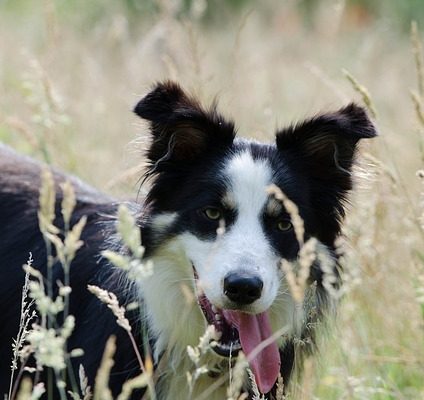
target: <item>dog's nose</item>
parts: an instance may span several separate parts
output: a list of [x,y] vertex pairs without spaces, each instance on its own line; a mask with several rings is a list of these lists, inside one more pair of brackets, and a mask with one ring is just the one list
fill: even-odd
[[256,300],[260,298],[263,286],[262,280],[258,277],[244,274],[235,273],[231,273],[226,276],[224,280],[224,294],[232,301],[236,303],[245,305],[253,303]]

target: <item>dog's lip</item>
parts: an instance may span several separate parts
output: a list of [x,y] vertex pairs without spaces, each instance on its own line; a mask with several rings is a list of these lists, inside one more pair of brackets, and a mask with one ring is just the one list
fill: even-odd
[[[219,355],[225,357],[236,356],[241,349],[241,345],[237,329],[231,324],[229,324],[224,315],[222,309],[212,304],[204,293],[203,291],[197,297],[198,304],[208,324],[213,325],[220,336],[219,339],[211,342],[212,349]],[[198,281],[199,278],[195,267],[193,263],[193,271],[195,280]]]

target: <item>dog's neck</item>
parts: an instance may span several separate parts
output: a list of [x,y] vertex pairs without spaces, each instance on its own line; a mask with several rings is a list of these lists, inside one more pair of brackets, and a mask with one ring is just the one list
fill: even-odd
[[[160,398],[177,400],[191,398],[220,399],[225,398],[231,360],[218,356],[209,346],[209,340],[201,339],[206,333],[207,324],[197,302],[195,291],[192,266],[176,239],[170,241],[164,245],[149,258],[153,263],[153,274],[144,280],[140,285],[140,295],[145,306],[143,310],[143,319],[147,319],[150,332],[150,336],[154,338],[154,343],[153,355],[161,370],[158,388]],[[201,354],[197,362],[189,354],[188,346]],[[209,370],[201,374],[199,369],[205,366]],[[208,388],[214,384],[215,390],[209,394]],[[216,385],[217,380],[221,383]]]

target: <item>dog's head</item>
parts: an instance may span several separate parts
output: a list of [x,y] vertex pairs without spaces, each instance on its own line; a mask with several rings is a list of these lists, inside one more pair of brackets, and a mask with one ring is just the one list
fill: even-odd
[[[335,112],[321,115],[277,132],[275,144],[262,144],[237,138],[234,124],[223,117],[214,108],[207,110],[174,83],[166,82],[157,85],[135,108],[135,114],[149,121],[152,140],[147,152],[149,162],[148,175],[152,177],[152,186],[147,198],[149,214],[145,237],[148,254],[153,255],[169,243],[177,243],[184,253],[186,269],[197,282],[198,303],[207,322],[214,325],[222,335],[214,350],[225,357],[241,349],[248,355],[261,391],[268,392],[275,382],[280,362],[276,340],[269,337],[283,327],[288,327],[285,333],[292,334],[295,305],[288,291],[285,276],[280,265],[281,259],[296,260],[302,242],[314,237],[331,253],[343,219],[346,196],[352,185],[351,172],[358,140],[375,136],[375,129],[362,108],[352,104]],[[321,285],[319,265],[308,280]],[[293,213],[298,214],[305,225],[296,229]],[[261,350],[256,349],[264,339],[269,339],[268,345]],[[290,200],[285,202],[279,199],[279,190]],[[272,184],[278,188],[276,193],[269,190]],[[289,210],[291,202],[296,205],[297,210]]]

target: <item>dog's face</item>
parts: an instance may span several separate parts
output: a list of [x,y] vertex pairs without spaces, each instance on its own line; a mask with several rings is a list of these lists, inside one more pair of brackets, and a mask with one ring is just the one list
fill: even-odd
[[195,210],[182,217],[190,220],[190,224],[182,239],[187,254],[198,276],[201,287],[210,303],[220,309],[239,310],[253,314],[258,314],[267,310],[275,300],[279,288],[280,272],[278,264],[281,257],[294,257],[297,246],[289,216],[283,210],[280,204],[267,193],[267,188],[273,183],[274,173],[266,158],[255,158],[250,148],[239,145],[240,149],[235,151],[237,146],[233,146],[233,152],[227,155],[215,174],[215,178],[211,178],[218,186],[211,190],[206,187],[192,187],[194,197],[201,196]]
[[[227,356],[241,349],[249,355],[252,369],[262,393],[268,392],[275,382],[280,363],[276,339],[261,352],[254,353],[257,346],[283,326],[288,326],[288,333],[292,333],[295,308],[280,266],[281,259],[296,260],[300,247],[289,211],[269,188],[274,185],[297,206],[297,211],[304,224],[302,241],[314,236],[331,254],[344,214],[345,194],[352,188],[351,169],[358,140],[375,136],[374,128],[361,108],[351,105],[334,113],[321,115],[296,126],[277,132],[275,144],[267,145],[235,138],[234,125],[223,118],[215,110],[206,111],[174,83],[160,84],[137,105],[135,113],[151,122],[152,141],[147,155],[150,161],[149,173],[154,179],[147,200],[150,212],[145,234],[147,251],[152,254],[170,241],[176,242],[183,252],[191,275],[196,282],[198,303],[207,322],[215,326],[222,335],[214,349],[220,355]],[[309,280],[321,285],[319,265],[314,264]]]

